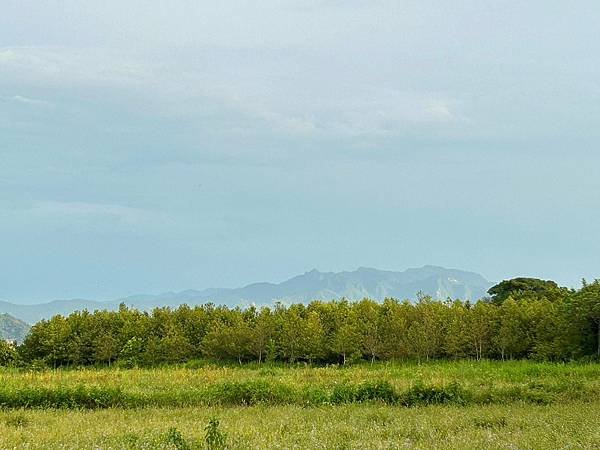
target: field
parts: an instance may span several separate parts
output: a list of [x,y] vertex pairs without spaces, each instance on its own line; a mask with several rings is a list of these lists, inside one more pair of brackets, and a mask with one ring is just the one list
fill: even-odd
[[197,363],[194,367],[171,367],[156,369],[99,369],[40,371],[5,370],[0,372],[0,448],[206,448],[205,427],[211,418],[218,418],[220,424],[212,429],[215,439],[213,448],[222,448],[219,438],[224,436],[226,448],[600,448],[600,364],[558,364],[525,362],[463,362],[365,364],[347,367],[264,366],[256,365],[222,367]]

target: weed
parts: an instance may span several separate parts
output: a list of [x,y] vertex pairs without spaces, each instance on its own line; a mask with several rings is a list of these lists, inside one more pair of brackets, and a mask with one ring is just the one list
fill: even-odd
[[227,438],[226,434],[219,429],[220,423],[218,419],[213,417],[209,421],[205,427],[205,442],[208,450],[222,450],[226,448],[226,442]]
[[163,440],[165,444],[169,444],[173,446],[178,450],[190,450],[191,447],[177,428],[171,427],[164,436]]

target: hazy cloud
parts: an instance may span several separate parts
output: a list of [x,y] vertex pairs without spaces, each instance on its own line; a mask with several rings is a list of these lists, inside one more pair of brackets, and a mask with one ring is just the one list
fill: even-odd
[[[595,235],[600,219],[595,203],[600,193],[597,174],[599,142],[600,12],[597,2],[584,1],[573,9],[556,2],[396,1],[325,0],[196,2],[89,0],[5,0],[0,17],[0,241],[3,260],[0,298],[27,298],[32,277],[48,295],[119,296],[126,292],[242,284],[260,279],[277,280],[312,267],[335,270],[367,266],[397,269],[429,263],[478,270],[493,279],[513,274],[537,274],[572,282],[599,265]],[[72,290],[48,268],[48,260],[69,275]],[[104,271],[106,290],[94,290],[97,271]]]

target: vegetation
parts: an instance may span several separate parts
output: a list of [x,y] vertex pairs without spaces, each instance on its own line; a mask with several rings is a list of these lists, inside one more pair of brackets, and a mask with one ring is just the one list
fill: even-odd
[[0,339],[0,366],[8,366],[15,365],[18,360],[18,355],[15,344],[6,340]]
[[89,409],[159,407],[174,408],[204,406],[281,405],[318,406],[376,402],[401,407],[440,404],[473,405],[522,403],[545,404],[588,401],[600,397],[600,365],[596,364],[481,361],[442,361],[426,363],[366,363],[347,366],[311,367],[307,365],[259,364],[220,366],[213,365],[138,369],[121,369],[117,368],[39,371],[8,369],[0,372],[0,407],[13,409],[24,408],[80,408]]
[[220,366],[197,362],[184,367],[122,369],[114,367],[33,371],[13,368],[0,370],[0,448],[224,449],[261,448],[439,448],[442,442],[445,448],[597,448],[600,442],[596,420],[600,410],[600,364],[517,361],[433,361],[428,363],[368,363],[322,367],[273,363]]
[[492,298],[473,303],[457,300],[440,302],[420,295],[417,303],[387,299],[381,303],[366,299],[359,302],[337,301],[258,308],[232,309],[209,304],[192,308],[184,305],[176,309],[158,308],[149,313],[121,306],[118,311],[77,312],[65,317],[59,315],[34,325],[18,351],[21,363],[27,365],[57,367],[62,366],[117,365],[127,367],[182,363],[199,359],[244,362],[281,361],[291,363],[301,362],[325,364],[364,360],[370,361],[452,359],[524,359],[561,361],[600,356],[600,282],[586,283],[577,291],[561,288],[552,282],[530,279],[516,279],[501,283],[490,290]]
[[[277,448],[336,449],[347,448],[384,449],[388,448],[501,449],[527,448],[536,449],[574,448],[581,449],[597,449],[600,445],[597,418],[600,411],[600,403],[596,400],[588,403],[572,403],[545,405],[526,404],[457,406],[444,405],[415,408],[400,408],[378,403],[325,406],[310,408],[295,405],[238,407],[113,409],[97,410],[16,410],[0,411],[0,448],[55,449],[75,448],[90,449],[230,449]],[[214,433],[207,426],[213,417],[218,417],[220,422]]]
[[210,304],[198,307],[160,308],[148,313],[122,307],[117,311],[76,312],[67,317],[59,316],[36,324],[19,347],[0,340],[0,384],[0,448],[224,449],[229,448],[429,448],[434,447],[455,448],[597,448],[600,444],[596,418],[600,412],[600,365],[593,362],[598,357],[600,318],[600,282],[586,283],[575,292],[541,280],[519,279],[493,287],[490,299],[475,302],[437,301],[421,296],[416,304],[389,299],[381,303],[336,301],[265,308],[231,309]]

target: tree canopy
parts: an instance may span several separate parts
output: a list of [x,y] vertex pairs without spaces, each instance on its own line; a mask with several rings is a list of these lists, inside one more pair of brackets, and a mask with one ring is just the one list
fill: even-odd
[[517,298],[544,298],[551,301],[559,300],[567,293],[568,289],[559,286],[556,282],[549,280],[543,280],[535,278],[530,278],[520,277],[502,281],[491,288],[487,291],[491,296],[492,302],[500,304],[510,297]]
[[241,363],[271,361],[344,364],[361,359],[369,361],[399,359],[429,360],[434,359],[505,359],[524,358],[559,360],[600,356],[600,282],[586,283],[577,291],[561,288],[555,282],[522,278],[503,282],[491,289],[492,301],[465,302],[458,300],[437,301],[423,295],[415,302],[387,299],[380,303],[367,299],[356,302],[341,300],[328,302],[314,301],[309,304],[277,305],[270,307],[229,308],[210,304],[193,307],[184,305],[176,309],[157,308],[148,313],[122,306],[116,311],[76,312],[66,317],[58,315],[33,326],[23,344],[16,349],[0,346],[0,364],[31,364],[51,366],[109,365],[136,366],[181,363],[196,359],[211,359]]

